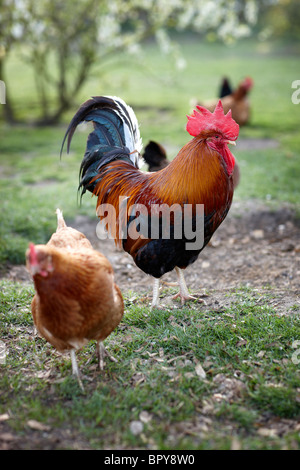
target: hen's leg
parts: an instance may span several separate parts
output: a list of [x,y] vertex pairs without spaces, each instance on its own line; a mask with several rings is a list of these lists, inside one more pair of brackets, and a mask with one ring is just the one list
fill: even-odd
[[72,366],[72,374],[75,375],[78,381],[80,387],[84,392],[84,388],[82,382],[80,378],[78,366],[76,358],[76,354],[75,349],[71,349],[70,353]]
[[76,376],[79,376],[79,371],[76,358],[76,354],[75,349],[72,349],[70,352],[72,367],[72,374]]

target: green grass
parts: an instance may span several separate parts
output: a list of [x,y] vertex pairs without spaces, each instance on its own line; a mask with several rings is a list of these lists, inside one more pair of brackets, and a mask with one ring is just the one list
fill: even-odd
[[236,194],[240,199],[255,198],[267,201],[283,202],[289,202],[299,209],[299,191],[300,169],[297,153],[282,148],[278,149],[266,149],[262,152],[253,151],[247,151],[239,153],[239,162],[243,181],[240,187],[238,187]]
[[[229,449],[232,442],[227,430],[237,436],[242,448],[267,449],[291,448],[300,444],[298,433],[292,428],[282,437],[278,434],[263,437],[258,431],[263,427],[273,429],[269,423],[280,419],[297,420],[300,416],[300,404],[296,397],[299,389],[299,368],[291,359],[293,351],[292,344],[299,333],[300,322],[297,314],[282,316],[269,306],[271,291],[260,294],[243,289],[231,293],[232,305],[222,312],[205,311],[196,305],[175,311],[155,310],[150,315],[141,302],[134,305],[125,296],[126,308],[122,323],[106,342],[106,347],[118,359],[118,363],[107,362],[103,374],[97,369],[94,344],[87,345],[77,356],[85,390],[81,390],[76,380],[72,378],[70,359],[57,354],[43,339],[33,335],[33,326],[29,307],[33,292],[32,288],[2,280],[0,294],[2,317],[0,334],[7,351],[6,363],[0,366],[0,414],[9,413],[8,425],[20,438],[30,431],[29,420],[35,420],[48,427],[48,440],[55,434],[71,435],[80,442],[89,443],[89,448],[126,448],[191,449]],[[144,424],[143,432],[134,437],[130,429],[130,422],[141,419],[141,412],[150,418]],[[197,375],[196,365],[203,364],[207,376],[203,379]],[[33,445],[27,439],[25,448]]]

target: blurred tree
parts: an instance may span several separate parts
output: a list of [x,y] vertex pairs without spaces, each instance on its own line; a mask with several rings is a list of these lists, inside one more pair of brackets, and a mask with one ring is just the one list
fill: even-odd
[[278,0],[270,5],[271,1],[265,11],[262,8],[262,14],[260,20],[261,24],[263,22],[268,28],[268,33],[274,37],[284,37],[288,39],[300,41],[300,5],[299,0]]
[[[90,69],[97,60],[98,27],[95,18],[95,13],[102,14],[101,7],[103,2],[95,0],[78,0],[74,2],[67,0],[63,2],[58,0],[41,0],[37,2],[33,0],[27,0],[27,11],[32,20],[27,24],[24,37],[27,47],[24,53],[25,61],[32,65],[42,114],[40,122],[45,125],[57,122],[64,111],[69,108],[74,98],[89,75]],[[53,93],[55,99],[53,108]]]
[[73,102],[74,98],[87,79],[94,64],[99,64],[103,67],[106,58],[117,51],[127,50],[138,51],[141,44],[146,38],[155,37],[160,47],[166,52],[176,52],[176,48],[170,39],[168,32],[169,28],[184,30],[189,29],[203,33],[212,32],[217,37],[229,42],[235,38],[248,35],[256,22],[260,4],[259,0],[172,0],[112,0],[38,0],[0,0],[0,46],[4,52],[2,56],[2,65],[10,49],[22,41],[22,51],[25,59],[33,68],[41,112],[40,122],[49,124],[57,122]]
[[26,21],[20,11],[16,6],[17,0],[9,0],[11,1],[0,0],[0,80],[4,81],[6,85],[6,105],[2,107],[3,109],[4,117],[7,122],[12,124],[16,121],[13,110],[12,102],[10,96],[9,89],[7,85],[5,70],[5,64],[10,51],[20,40],[23,34],[23,28]]

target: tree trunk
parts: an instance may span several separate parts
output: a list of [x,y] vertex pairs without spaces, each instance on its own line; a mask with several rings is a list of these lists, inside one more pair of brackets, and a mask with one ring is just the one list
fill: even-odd
[[71,108],[73,104],[73,100],[80,90],[84,84],[88,76],[91,67],[94,61],[89,58],[83,58],[80,66],[78,72],[74,85],[72,89],[70,89],[71,85],[67,86],[68,84],[66,77],[66,72],[65,68],[64,57],[63,56],[59,64],[60,74],[60,79],[57,83],[56,90],[57,88],[57,101],[58,105],[56,109],[52,114],[44,115],[42,119],[39,120],[35,123],[38,125],[53,125],[57,124],[60,120],[63,114]]

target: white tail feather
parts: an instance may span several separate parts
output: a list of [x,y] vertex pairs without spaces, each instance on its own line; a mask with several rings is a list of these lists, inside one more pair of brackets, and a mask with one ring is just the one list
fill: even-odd
[[[142,149],[142,140],[140,136],[139,126],[137,118],[133,110],[130,106],[126,104],[124,100],[118,97],[114,96],[106,96],[115,101],[118,107],[118,113],[124,124],[125,143],[130,152],[133,152],[130,157],[135,167],[139,160],[139,156]],[[126,120],[124,120],[124,116],[130,121],[131,125],[127,125]]]

